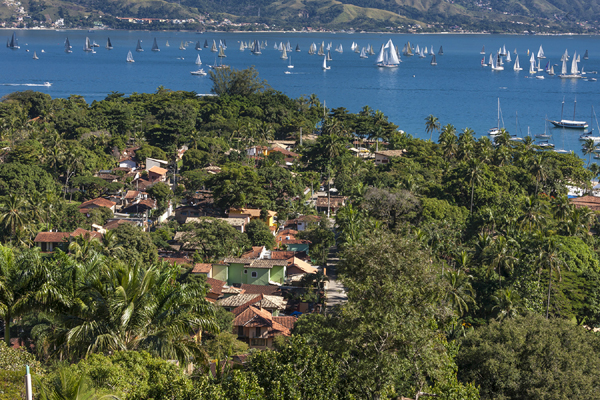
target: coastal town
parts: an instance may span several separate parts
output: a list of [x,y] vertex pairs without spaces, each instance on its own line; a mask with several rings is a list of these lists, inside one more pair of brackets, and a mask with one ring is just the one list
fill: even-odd
[[[103,99],[89,101],[87,88],[62,98],[34,90],[13,91],[0,100],[0,351],[0,399],[78,400],[123,399],[213,400],[418,399],[433,397],[448,400],[547,398],[600,398],[600,237],[600,140],[590,122],[556,119],[554,131],[581,137],[583,155],[563,149],[547,132],[518,137],[506,130],[497,98],[497,126],[483,133],[439,119],[428,109],[417,117],[422,133],[411,135],[374,105],[365,104],[357,111],[328,106],[316,94],[293,97],[268,84],[254,67],[239,69],[216,63],[202,79],[211,83],[210,95],[160,86],[150,93],[110,91]],[[385,84],[401,66],[387,61],[368,66]],[[174,19],[124,18],[128,24],[179,24]],[[3,52],[24,55],[14,34]],[[82,57],[101,46],[87,38]],[[413,100],[403,88],[400,110]],[[71,50],[67,37],[59,54],[66,58]],[[400,52],[389,39],[389,59]],[[413,51],[409,42],[402,53],[407,60]],[[555,82],[585,80],[566,75]],[[283,60],[284,69],[293,70],[291,61]],[[319,56],[326,59],[323,40]]]

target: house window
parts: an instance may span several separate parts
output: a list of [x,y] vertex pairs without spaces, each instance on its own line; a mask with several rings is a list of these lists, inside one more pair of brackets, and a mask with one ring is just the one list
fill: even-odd
[[264,339],[251,339],[251,346],[259,346],[264,347],[266,342],[266,340]]
[[252,278],[257,278],[257,272],[252,272],[251,275]]
[[260,327],[256,327],[255,330],[255,337],[260,337],[261,333],[261,329]]
[[238,326],[238,337],[243,337],[244,335],[244,333],[243,326]]

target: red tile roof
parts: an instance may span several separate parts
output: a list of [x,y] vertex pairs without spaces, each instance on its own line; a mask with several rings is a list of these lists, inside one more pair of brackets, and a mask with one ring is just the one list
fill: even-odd
[[211,278],[207,278],[207,283],[210,287],[210,293],[213,293],[218,295],[222,295],[223,287],[225,286],[226,282],[219,280]]
[[297,320],[297,318],[292,316],[276,316],[272,317],[274,321],[289,329],[291,331],[294,327],[295,323]]
[[99,207],[103,207],[112,208],[113,207],[117,204],[109,200],[102,198],[96,198],[82,203],[79,207],[80,209],[85,208],[89,208],[89,206],[95,205],[95,206]]
[[101,239],[103,235],[98,232],[90,231],[80,228],[75,229],[70,235],[71,237],[75,237],[82,236],[87,239],[88,238],[92,238]]
[[281,295],[281,289],[279,286],[271,285],[260,285],[246,284],[242,284],[241,287],[245,294],[251,294],[274,295]]
[[[283,335],[287,336],[291,335],[291,329],[285,325],[292,326],[292,329],[295,322],[288,319],[282,319],[276,321],[269,311],[264,310],[254,306],[250,306],[236,317],[233,322],[233,326],[258,327],[267,327],[268,337],[272,337],[278,335]],[[287,317],[291,319],[295,317]]]
[[106,223],[103,227],[104,229],[109,230],[115,229],[119,227],[120,225],[125,224],[137,225],[138,224],[134,221],[130,221],[122,219],[116,219],[118,220],[113,220]]
[[193,268],[192,273],[202,273],[207,274],[211,271],[212,267],[212,264],[202,263],[196,263]]
[[585,196],[574,198],[569,199],[570,203],[574,205],[578,208],[584,207],[588,207],[590,209],[594,211],[600,211],[600,197],[593,196],[587,195],[589,196]]
[[168,171],[168,170],[157,166],[153,166],[155,167],[150,168],[148,172],[151,172],[160,175],[165,175]]
[[238,315],[254,304],[258,302],[264,298],[264,296],[262,293],[257,296],[249,301],[239,306],[232,311],[234,315]]
[[37,243],[58,243],[62,242],[70,237],[70,233],[66,232],[41,232],[36,235],[34,242]]
[[129,190],[126,192],[125,199],[134,199],[139,196],[140,192],[140,191],[133,190]]
[[241,258],[247,258],[254,259],[259,257],[263,249],[263,246],[253,246],[251,251],[248,252],[241,255]]

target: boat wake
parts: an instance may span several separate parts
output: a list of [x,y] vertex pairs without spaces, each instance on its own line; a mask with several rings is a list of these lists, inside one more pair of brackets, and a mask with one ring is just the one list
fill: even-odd
[[0,83],[0,86],[20,86],[39,87],[48,87],[52,85],[51,83],[47,82],[41,84],[27,83],[20,84],[10,83]]

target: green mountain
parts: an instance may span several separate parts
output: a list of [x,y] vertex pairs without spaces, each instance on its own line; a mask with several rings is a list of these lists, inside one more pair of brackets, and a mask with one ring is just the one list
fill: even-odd
[[[499,32],[548,31],[596,32],[600,16],[600,0],[169,0],[23,0],[21,4],[26,12],[34,19],[42,21],[65,17],[80,21],[86,16],[107,17],[126,17],[184,19],[191,18],[208,21],[205,25],[199,25],[197,29],[210,28],[226,19],[235,24],[251,23],[266,24],[275,29],[300,29],[304,27],[336,29],[359,29],[373,30],[390,29],[404,31],[411,29],[430,31],[450,30],[460,28],[468,30]],[[16,2],[3,2],[0,6],[0,19],[14,22]],[[236,29],[249,29],[253,26],[238,27]],[[227,26],[220,24],[221,29]]]

